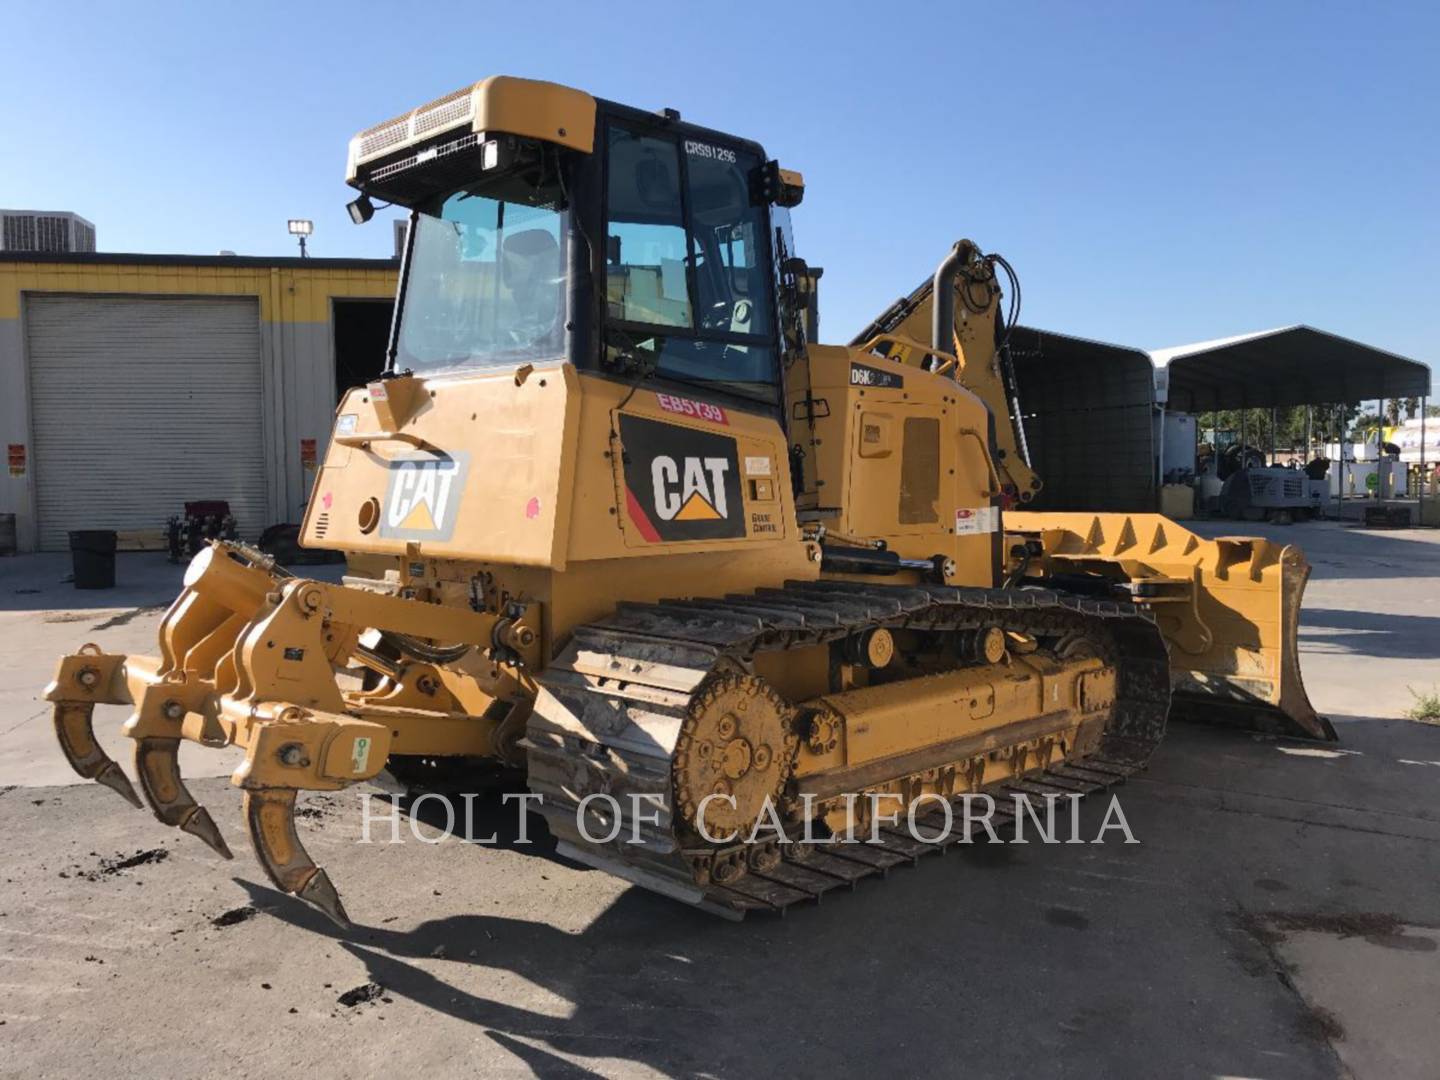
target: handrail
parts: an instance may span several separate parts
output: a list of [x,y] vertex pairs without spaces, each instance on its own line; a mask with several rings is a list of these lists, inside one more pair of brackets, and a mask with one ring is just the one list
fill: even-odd
[[423,438],[410,432],[399,432],[377,431],[375,432],[360,432],[334,435],[334,442],[343,446],[363,448],[374,442],[396,441],[408,444],[418,449],[435,451],[439,449]]
[[933,356],[942,362],[935,368],[931,369],[932,373],[943,374],[959,364],[956,354],[946,352],[907,336],[889,332],[882,332],[858,347],[863,352],[871,352],[882,343],[898,344],[910,349],[917,350],[920,354]]
[[992,497],[999,495],[1004,491],[990,452],[988,441],[974,428],[966,427],[959,429],[959,435],[973,437],[981,448],[983,460],[985,461],[990,481],[993,486],[987,494]]

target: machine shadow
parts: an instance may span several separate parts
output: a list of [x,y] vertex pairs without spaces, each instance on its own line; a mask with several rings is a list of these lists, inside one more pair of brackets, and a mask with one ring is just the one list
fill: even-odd
[[[338,929],[310,906],[262,885],[235,878],[256,908],[299,929],[331,939],[364,964],[368,977],[392,996],[475,1026],[540,1076],[573,1077],[595,1075],[557,1055],[607,1060],[602,1072],[625,1062],[670,1076],[820,1075],[858,1068],[860,1060],[889,1060],[901,1076],[953,1054],[991,1053],[990,1063],[974,1075],[1006,1074],[1006,1054],[993,1057],[994,1024],[1019,1024],[1010,1037],[1053,1041],[1056,1017],[1017,1021],[1013,1003],[1034,999],[1036,973],[1111,962],[1109,937],[1087,934],[1092,918],[1142,918],[1143,901],[1127,894],[1123,876],[1110,896],[1081,902],[1045,889],[1057,871],[1085,874],[1087,849],[984,844],[933,856],[793,913],[730,923],[632,887],[578,932],[527,919],[480,913],[446,916],[402,929],[385,924]],[[1136,827],[1162,850],[1186,843],[1186,819],[1160,813],[1159,796],[1127,788],[1136,805]],[[1145,1007],[1145,994],[1125,995],[1108,1005],[1151,1034],[1131,1033],[1140,1047],[1173,1024],[1165,1006]],[[1196,1072],[1221,1075],[1245,1071],[1219,1044],[1211,1061],[1190,1061]],[[527,1007],[514,998],[528,985],[569,1004],[569,1012]],[[838,1027],[814,1019],[858,1010],[864,1021]],[[1087,838],[1104,811],[1099,801],[1081,808]],[[1218,954],[1227,951],[1203,920],[1193,933]],[[963,957],[983,966],[983,978],[961,977],[956,970]],[[1091,1022],[1082,998],[1054,1005]],[[1135,985],[1162,974],[1143,956]],[[1083,1057],[1074,1075],[1103,1069],[1105,1059]],[[467,966],[504,974],[493,980]],[[1104,1054],[1103,1041],[1084,1053]]]
[[557,842],[541,813],[525,810],[527,803],[517,797],[530,793],[519,773],[501,774],[492,784],[464,794],[405,790],[401,788],[387,794],[402,816],[436,831],[449,833],[454,838],[483,847],[511,851],[544,859],[574,870],[589,872],[591,868],[567,858],[557,852]]
[[[383,987],[389,996],[406,998],[432,1011],[481,1027],[492,1040],[524,1061],[538,1076],[570,1078],[597,1075],[555,1055],[560,1053],[621,1058],[674,1075],[692,1075],[713,1068],[712,1047],[703,1042],[686,1053],[677,1048],[686,1041],[665,1024],[644,1031],[647,1009],[662,1019],[672,1005],[664,979],[655,979],[648,1001],[637,1000],[635,976],[657,952],[694,949],[695,943],[731,929],[731,925],[637,889],[630,890],[579,935],[527,920],[481,914],[454,916],[426,922],[408,930],[356,925],[343,931],[309,906],[267,886],[234,877],[256,908],[307,932],[331,938],[365,965],[369,979]],[[506,970],[572,1003],[572,1016],[561,1018],[474,994],[407,961],[436,957],[439,949],[445,961]],[[532,1043],[541,1041],[553,1054]]]
[[1214,528],[1217,523],[1209,522],[1210,528],[1194,528],[1196,532],[1206,536],[1261,536],[1276,543],[1299,546],[1312,566],[1312,582],[1332,579],[1355,580],[1381,580],[1397,578],[1440,578],[1440,545],[1414,536],[1399,535],[1353,526],[1311,531],[1302,525],[1280,527],[1248,522],[1223,523],[1234,526],[1226,529]]
[[1440,659],[1440,616],[1399,615],[1386,613],[1319,608],[1305,608],[1299,633],[1302,645],[1309,653],[1342,652],[1357,656],[1383,657],[1401,659]]

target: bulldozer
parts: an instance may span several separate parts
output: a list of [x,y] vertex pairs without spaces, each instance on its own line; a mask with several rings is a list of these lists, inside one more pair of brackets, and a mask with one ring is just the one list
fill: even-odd
[[[340,584],[297,577],[242,542],[215,540],[192,560],[151,656],[113,655],[89,645],[62,660],[47,692],[61,749],[75,770],[142,806],[128,776],[94,738],[95,706],[127,705],[138,785],[155,816],[231,856],[218,825],[187,789],[176,762],[181,740],[245,751],[235,774],[250,843],[270,881],[346,926],[348,917],[330,877],[308,855],[295,826],[297,794],[340,791],[388,772],[411,788],[479,784],[500,770],[521,770],[563,855],[722,916],[786,909],[968,837],[939,827],[968,796],[1018,794],[1053,800],[1103,790],[1145,767],[1179,701],[1250,723],[1324,735],[1300,682],[1294,631],[1307,569],[1301,553],[1256,539],[1206,541],[1155,515],[1050,514],[1010,509],[1040,488],[1018,444],[1024,432],[997,358],[1004,354],[995,258],[959,242],[923,289],[858,345],[818,344],[818,274],[796,255],[789,220],[805,182],[749,140],[542,81],[494,76],[357,134],[348,147],[353,219],[369,221],[379,200],[411,211],[384,376],[343,396],[301,529],[305,547],[345,553],[350,571]],[[899,824],[903,812],[935,834],[933,843]]]
[[[1158,514],[1040,513],[1023,509],[1042,492],[1043,480],[1030,465],[1020,391],[1009,353],[1009,337],[1018,324],[1020,288],[1016,272],[1001,255],[984,253],[970,240],[961,240],[952,253],[956,266],[953,295],[938,312],[939,274],[896,301],[854,337],[850,346],[910,364],[925,363],[928,349],[919,339],[942,340],[942,327],[953,326],[959,382],[984,400],[998,419],[993,459],[1000,485],[1010,552],[1026,573],[1043,577],[1049,585],[1132,598],[1155,613],[1169,649],[1175,695],[1171,715],[1197,721],[1225,724],[1271,734],[1336,741],[1334,726],[1309,703],[1298,665],[1298,618],[1310,569],[1300,548],[1251,537],[1202,538]],[[1009,312],[1002,317],[997,269],[1009,278]]]

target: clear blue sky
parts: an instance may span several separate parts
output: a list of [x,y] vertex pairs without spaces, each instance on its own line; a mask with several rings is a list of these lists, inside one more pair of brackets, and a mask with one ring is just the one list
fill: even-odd
[[10,0],[0,81],[0,205],[74,210],[94,221],[106,251],[292,253],[287,217],[314,218],[313,255],[385,256],[392,245],[386,222],[353,227],[344,213],[343,157],[351,133],[491,73],[558,80],[637,107],[678,107],[686,118],[757,139],[807,179],[807,197],[795,216],[799,253],[827,270],[822,290],[824,338],[841,341],[927,274],[960,235],[1007,255],[1022,276],[1027,324],[1148,348],[1303,322],[1431,362],[1440,355],[1440,5],[1430,3],[875,3],[433,3],[402,5],[292,3],[88,4]]

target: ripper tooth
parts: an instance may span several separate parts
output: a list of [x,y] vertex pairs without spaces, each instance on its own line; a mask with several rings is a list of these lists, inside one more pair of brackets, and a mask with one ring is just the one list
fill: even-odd
[[252,844],[258,859],[272,882],[286,893],[294,895],[316,907],[340,927],[348,929],[351,924],[335,889],[327,874],[313,862],[300,839],[295,826],[295,789],[246,790],[244,797],[244,811]]
[[83,778],[97,781],[120,795],[137,808],[143,805],[120,766],[98,745],[93,728],[94,704],[116,700],[117,693],[125,693],[123,657],[103,654],[95,643],[86,643],[74,654],[64,659],[43,697],[54,704],[53,723],[62,752],[75,772]]
[[135,749],[135,765],[146,799],[158,820],[167,825],[178,828],[199,838],[225,859],[233,859],[232,854],[209,813],[193,797],[184,784],[178,765],[178,738],[143,738],[137,741]]
[[116,792],[137,808],[141,808],[142,804],[131,783],[119,766],[99,746],[93,731],[93,704],[78,704],[67,702],[57,702],[54,711],[54,726],[64,755],[75,772],[84,778],[94,780]]

